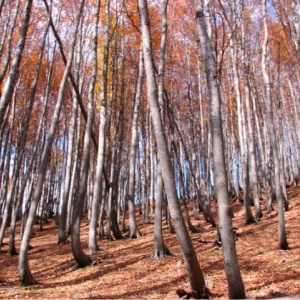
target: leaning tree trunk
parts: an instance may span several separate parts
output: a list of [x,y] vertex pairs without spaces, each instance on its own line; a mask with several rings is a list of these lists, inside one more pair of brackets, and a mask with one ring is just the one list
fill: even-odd
[[[158,155],[157,169],[156,186],[156,195],[154,213],[154,251],[152,257],[156,259],[162,258],[171,253],[165,244],[163,239],[162,228],[162,220],[163,198],[164,183],[163,180],[160,159]],[[164,84],[165,62],[165,58],[167,35],[167,10],[168,0],[164,0],[161,4],[162,16],[162,32],[160,48],[159,56],[158,77],[158,100],[160,109],[160,113],[162,121],[164,122]]]
[[186,265],[188,278],[195,297],[199,298],[207,296],[206,294],[204,277],[201,269],[193,246],[182,216],[177,195],[172,164],[169,152],[161,118],[155,78],[155,69],[154,65],[150,29],[150,23],[147,2],[146,0],[138,0],[141,23],[142,37],[142,41],[145,64],[147,88],[147,96],[149,103],[152,122],[162,171],[165,189],[168,200],[171,215],[174,225],[177,237],[182,250],[182,254]]
[[[19,207],[22,207],[24,194],[25,194],[25,190],[31,174],[34,163],[36,159],[37,152],[39,148],[38,146],[42,133],[43,125],[45,121],[49,97],[49,86],[50,85],[46,84],[44,95],[44,99],[43,108],[39,123],[37,129],[33,149],[31,157],[26,167],[26,171],[22,178],[20,185],[20,189],[16,203],[14,207],[11,224],[10,231],[9,250],[11,255],[17,254],[15,247],[15,235],[17,216]],[[47,77],[47,83],[51,82],[50,81],[52,72],[52,68],[54,64],[52,63],[48,72]],[[32,179],[29,185],[30,186],[28,190],[31,191],[33,186],[33,181]],[[25,214],[23,214],[21,224],[23,224],[26,218]],[[23,231],[21,225],[21,237]],[[30,195],[32,192],[27,193]]]
[[271,84],[268,72],[268,55],[267,51],[268,41],[268,30],[266,16],[266,0],[262,0],[263,11],[264,31],[264,40],[262,46],[262,69],[264,84],[266,101],[267,111],[267,122],[268,130],[270,138],[271,145],[274,170],[275,184],[275,190],[276,198],[278,205],[278,242],[279,248],[285,250],[289,248],[286,235],[284,215],[283,200],[282,190],[281,186],[280,177],[280,167],[278,150],[277,143],[276,131],[273,117],[272,100],[271,88]]
[[[12,10],[12,6],[9,7],[9,12],[6,16],[6,23],[3,32],[0,44],[0,59],[2,62],[2,67],[0,71],[0,86],[7,75],[7,71],[9,71],[9,68],[11,60],[12,42],[15,35],[14,34],[17,23],[18,17],[19,16],[20,4],[21,1],[19,0],[16,5],[15,10],[14,16],[12,18],[11,16]],[[5,48],[6,56],[4,59],[4,48]],[[0,95],[1,97],[1,93],[0,91]]]
[[[13,178],[18,174],[15,174],[11,169],[12,144],[12,139],[14,126],[15,116],[15,109],[16,97],[14,97],[12,105],[12,111],[10,116],[8,132],[7,135],[8,137],[6,141],[5,147],[5,151],[7,151],[5,168],[3,173],[5,173],[5,177],[4,175],[5,180],[3,183],[4,188],[2,193],[1,198],[5,199],[5,205],[4,212],[2,216],[2,221],[0,233],[0,248],[2,247],[2,243],[4,236],[6,228],[7,227],[9,222],[9,218],[11,214],[13,194],[10,194],[11,189],[8,191],[9,182],[11,178],[10,177],[10,172],[14,173]],[[4,157],[3,162],[4,163],[5,162],[5,158]]]
[[44,35],[43,40],[41,44],[40,51],[36,68],[35,75],[29,99],[29,103],[27,108],[25,124],[22,127],[20,138],[18,153],[16,156],[16,161],[13,175],[9,190],[7,197],[5,209],[1,227],[0,234],[0,248],[2,243],[6,226],[11,208],[16,186],[18,181],[23,160],[23,158],[27,136],[30,120],[31,114],[33,107],[35,96],[39,80],[38,80],[40,72],[46,38],[48,32],[49,26],[47,26]]
[[18,78],[19,70],[23,51],[25,44],[28,29],[30,21],[31,11],[33,0],[27,0],[21,27],[19,35],[19,39],[12,65],[5,84],[3,90],[0,100],[0,126],[2,125],[4,120],[4,116],[6,112],[7,107],[11,100],[13,95],[14,88]]
[[98,64],[97,57],[97,51],[98,45],[97,41],[98,37],[98,26],[100,6],[100,1],[98,0],[97,3],[97,8],[95,14],[95,30],[93,38],[93,58],[92,79],[90,85],[88,97],[88,117],[86,125],[84,140],[83,159],[80,180],[78,197],[74,203],[73,218],[71,233],[72,251],[75,259],[79,267],[85,267],[91,263],[91,259],[86,255],[82,249],[80,239],[80,227],[81,219],[83,211],[84,204],[87,192],[87,186],[89,166],[90,156],[90,146],[91,134],[93,126],[94,112],[94,95],[97,76],[97,68]]
[[76,20],[76,24],[75,26],[67,64],[63,76],[60,86],[57,101],[49,130],[47,134],[47,138],[45,146],[42,155],[38,175],[33,197],[31,202],[30,209],[23,236],[21,246],[19,258],[19,275],[20,281],[22,285],[31,285],[36,283],[36,281],[31,273],[29,266],[28,259],[28,250],[30,238],[35,219],[37,206],[41,196],[45,174],[46,174],[48,162],[50,157],[51,149],[55,134],[57,124],[58,124],[60,112],[62,105],[64,97],[64,91],[66,86],[69,73],[71,69],[78,28],[79,23],[82,13],[83,8],[84,0],[82,0],[81,3]]
[[236,299],[245,299],[245,290],[239,267],[234,234],[232,224],[232,211],[228,197],[227,177],[225,163],[221,113],[221,104],[216,68],[215,59],[211,43],[207,33],[204,11],[199,2],[199,0],[195,0],[196,18],[197,28],[205,64],[206,75],[209,92],[210,106],[210,120],[212,136],[213,163],[214,169],[215,192],[218,204],[219,230],[221,237],[224,263],[229,292],[229,298]]

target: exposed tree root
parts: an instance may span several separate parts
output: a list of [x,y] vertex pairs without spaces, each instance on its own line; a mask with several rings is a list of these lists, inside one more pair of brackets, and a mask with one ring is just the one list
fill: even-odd
[[177,256],[177,253],[173,251],[168,249],[167,247],[163,247],[163,249],[157,250],[155,250],[153,254],[152,254],[150,258],[153,259],[160,259],[164,258],[168,256]]

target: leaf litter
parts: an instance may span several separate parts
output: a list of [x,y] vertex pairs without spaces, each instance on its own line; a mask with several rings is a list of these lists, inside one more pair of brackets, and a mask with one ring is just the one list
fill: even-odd
[[[143,235],[140,239],[126,239],[109,242],[105,239],[99,240],[100,252],[91,256],[94,264],[82,269],[73,269],[75,262],[72,255],[70,242],[64,245],[57,245],[57,229],[53,220],[43,226],[44,230],[39,232],[39,224],[34,229],[36,234],[31,240],[30,244],[32,248],[29,252],[29,263],[31,271],[39,284],[31,287],[21,287],[18,278],[18,256],[11,256],[8,252],[8,231],[6,235],[0,253],[0,299],[41,299],[153,299],[177,299],[176,291],[180,289],[190,291],[189,285],[179,246],[175,234],[170,234],[166,225],[163,229],[164,240],[169,249],[176,252],[178,256],[168,256],[164,259],[156,260],[150,258],[153,253],[153,234],[154,218],[150,215],[150,223],[145,224],[141,215],[137,214],[138,225]],[[265,299],[300,294],[300,241],[299,237],[300,229],[299,221],[300,209],[300,189],[296,187],[288,190],[290,205],[290,210],[285,212],[286,229],[290,250],[284,251],[278,249],[277,240],[277,231],[278,227],[275,203],[275,211],[267,213],[263,204],[264,216],[257,224],[245,225],[244,218],[243,204],[236,202],[232,203],[234,212],[233,225],[237,230],[237,238],[236,243],[241,271],[248,298]],[[193,225],[201,228],[200,233],[190,233],[206,283],[214,299],[224,298],[228,297],[226,278],[223,266],[222,255],[222,248],[216,244],[217,229],[206,223],[201,213],[200,220],[192,220]],[[88,231],[87,220],[83,219],[81,233],[81,240],[84,251],[88,254]],[[20,236],[18,231],[16,238],[16,248],[20,248]],[[213,213],[216,217],[216,206],[212,203]],[[190,213],[192,218],[192,206],[189,202]]]

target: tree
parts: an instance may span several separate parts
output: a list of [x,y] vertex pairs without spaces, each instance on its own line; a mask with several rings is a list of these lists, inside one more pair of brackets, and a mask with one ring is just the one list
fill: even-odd
[[0,236],[0,248],[2,243],[6,226],[7,226],[7,222],[11,213],[11,208],[15,192],[15,190],[20,173],[24,155],[25,147],[30,120],[37,89],[42,61],[44,48],[45,46],[45,42],[48,32],[49,27],[47,24],[45,31],[39,54],[34,81],[33,81],[30,95],[29,99],[29,103],[26,114],[26,121],[21,130],[18,154],[16,158],[16,162],[12,178],[12,182],[10,186],[6,201],[5,211],[4,212],[3,221],[1,225]]
[[83,251],[81,246],[80,237],[80,224],[82,216],[85,198],[86,198],[88,176],[90,160],[90,145],[91,135],[94,117],[94,108],[95,88],[97,80],[98,62],[97,58],[98,38],[98,27],[100,7],[100,2],[99,0],[95,3],[97,4],[95,11],[94,18],[94,25],[93,46],[92,69],[92,78],[90,84],[88,98],[88,117],[85,130],[83,149],[83,159],[81,169],[80,179],[79,190],[78,196],[74,204],[73,218],[71,232],[72,242],[72,251],[75,259],[77,263],[78,267],[84,267],[88,265],[92,262],[90,258]]
[[105,11],[106,20],[105,31],[105,37],[103,59],[102,71],[102,75],[101,106],[99,113],[100,120],[99,129],[99,143],[97,155],[97,159],[96,172],[93,193],[93,198],[91,216],[89,234],[89,253],[95,253],[98,251],[96,230],[98,217],[98,213],[99,205],[102,193],[101,190],[101,183],[102,173],[104,168],[105,140],[106,112],[107,114],[107,89],[108,59],[109,54],[110,32],[110,0],[106,0]]
[[[0,101],[0,125],[2,126],[7,107],[11,100],[16,82],[17,82],[22,55],[25,45],[26,38],[31,16],[32,0],[27,0],[26,3],[24,14],[20,31],[18,44],[16,50],[10,71],[7,79],[5,83],[4,90],[1,96]],[[2,9],[2,3],[1,6]]]
[[149,103],[152,123],[160,161],[166,194],[169,205],[171,217],[173,221],[178,241],[181,247],[183,256],[187,270],[187,273],[191,287],[195,297],[207,297],[207,293],[205,289],[205,284],[203,275],[194,249],[181,213],[176,190],[172,165],[166,141],[166,137],[163,128],[158,100],[157,89],[155,79],[155,71],[153,57],[150,28],[147,0],[139,0],[138,3],[141,22],[142,40],[143,49],[145,64],[145,68],[147,87],[147,96]]
[[264,39],[262,45],[262,58],[261,65],[262,69],[266,102],[267,112],[267,121],[268,131],[270,138],[274,172],[275,182],[275,190],[276,198],[278,205],[278,244],[280,249],[286,250],[289,248],[286,235],[284,215],[283,201],[283,197],[280,176],[280,172],[279,155],[277,145],[277,140],[275,127],[274,123],[272,103],[271,84],[268,72],[268,54],[267,50],[269,38],[268,35],[268,27],[266,17],[266,0],[262,0],[263,17],[264,35]]
[[136,152],[137,144],[137,133],[138,119],[140,99],[142,90],[143,74],[143,68],[144,68],[142,51],[140,52],[139,61],[138,74],[137,78],[136,91],[133,112],[132,131],[131,136],[130,155],[129,164],[128,187],[128,194],[127,194],[129,210],[129,237],[131,238],[136,237],[140,237],[140,233],[138,229],[135,217],[134,193],[135,181]]
[[42,154],[37,180],[35,188],[30,207],[30,209],[24,233],[22,240],[19,258],[19,275],[20,281],[22,285],[31,285],[36,283],[36,281],[31,273],[29,268],[28,257],[28,251],[29,243],[33,226],[35,219],[37,206],[41,196],[45,174],[46,174],[48,161],[50,156],[51,148],[54,138],[56,127],[58,122],[64,96],[65,87],[66,87],[69,74],[72,64],[75,44],[76,42],[78,28],[84,4],[84,0],[82,0],[79,8],[74,29],[72,38],[72,42],[68,58],[68,62],[66,67],[64,73],[60,86],[58,97],[53,116],[47,137],[46,143]]
[[210,121],[212,137],[212,150],[213,156],[214,178],[215,183],[214,187],[218,205],[219,229],[223,246],[223,257],[229,292],[229,298],[234,299],[245,299],[245,294],[244,286],[239,267],[235,243],[235,238],[232,225],[232,212],[228,197],[227,177],[225,165],[223,135],[222,131],[221,108],[221,103],[215,58],[211,43],[207,31],[205,19],[204,9],[199,0],[195,0],[195,4],[197,28],[203,56],[205,63],[205,67],[210,103]]
[[[158,157],[157,167],[156,188],[156,196],[154,212],[154,252],[152,257],[156,259],[162,258],[171,253],[164,243],[162,231],[162,210],[164,198],[164,185],[163,181],[161,165],[159,155]],[[168,0],[161,3],[162,18],[162,30],[160,48],[159,55],[158,78],[158,100],[160,109],[160,113],[161,119],[164,125],[164,97],[165,87],[164,83],[165,79],[164,77],[165,73],[165,61],[167,38],[167,31],[168,27],[167,22],[167,12]]]

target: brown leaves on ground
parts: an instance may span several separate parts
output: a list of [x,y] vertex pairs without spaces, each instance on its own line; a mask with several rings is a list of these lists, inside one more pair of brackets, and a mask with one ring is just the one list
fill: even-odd
[[[45,224],[43,231],[38,231],[38,225],[35,229],[35,234],[30,243],[32,248],[29,252],[29,264],[35,279],[41,284],[25,288],[20,286],[17,272],[18,256],[11,257],[8,252],[8,236],[4,240],[5,244],[0,253],[0,298],[73,298],[80,299],[153,298],[179,298],[176,294],[177,289],[191,292],[175,234],[170,234],[166,225],[163,231],[165,242],[169,249],[178,253],[178,256],[168,256],[164,259],[156,260],[150,259],[153,251],[153,217],[150,224],[145,224],[139,214],[138,220],[142,237],[138,239],[130,239],[108,242],[104,239],[99,242],[100,250],[98,254],[91,256],[95,263],[83,269],[73,268],[75,264],[71,251],[71,244],[57,245],[57,229],[52,222]],[[247,297],[264,299],[290,295],[300,294],[300,227],[299,223],[300,207],[300,188],[289,189],[290,210],[285,212],[286,228],[290,250],[284,251],[278,249],[277,240],[277,215],[276,211],[267,214],[256,224],[246,226],[244,222],[243,204],[237,202],[233,203],[234,215],[234,225],[237,229],[237,246],[240,266],[246,290]],[[190,233],[208,287],[214,298],[228,298],[226,281],[222,259],[222,249],[215,244],[217,229],[206,223],[201,214],[200,221],[192,221],[193,225],[201,227],[200,233]],[[85,219],[81,228],[83,249],[87,252],[88,225]],[[16,240],[17,248],[20,244],[18,233]],[[213,207],[214,213],[217,208]]]

